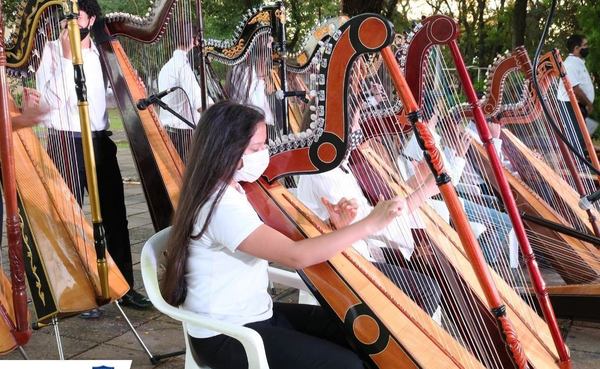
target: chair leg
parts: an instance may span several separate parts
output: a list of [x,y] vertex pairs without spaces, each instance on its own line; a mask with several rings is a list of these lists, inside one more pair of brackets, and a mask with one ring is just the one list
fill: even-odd
[[141,346],[148,356],[150,361],[154,365],[158,363],[162,360],[168,358],[185,354],[185,350],[179,351],[158,355],[153,355],[145,344],[135,328],[122,308],[117,300],[113,301],[124,318],[130,329]]

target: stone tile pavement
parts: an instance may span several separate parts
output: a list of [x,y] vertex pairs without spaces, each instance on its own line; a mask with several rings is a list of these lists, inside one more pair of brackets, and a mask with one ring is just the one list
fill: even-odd
[[[166,359],[153,366],[147,355],[135,339],[115,305],[102,307],[104,314],[99,320],[83,320],[77,317],[62,319],[59,325],[65,359],[133,359],[133,368],[183,368],[183,356]],[[128,212],[136,282],[136,288],[143,291],[143,286],[139,269],[139,261],[141,249],[145,241],[154,233],[141,186],[137,180],[137,174],[128,147],[122,143],[119,147],[119,159],[125,182],[126,203]],[[125,308],[126,314],[151,352],[156,355],[185,349],[180,324],[154,310],[141,311]],[[574,321],[561,321],[562,330],[572,354],[575,369],[600,369],[600,323],[594,323]],[[31,342],[24,348],[31,359],[58,359],[54,330],[50,326],[34,331]],[[276,299],[289,300],[296,298],[294,292],[289,290],[276,290]],[[0,359],[21,359],[19,352],[15,351]],[[114,138],[117,142],[125,140],[122,134],[116,134]]]

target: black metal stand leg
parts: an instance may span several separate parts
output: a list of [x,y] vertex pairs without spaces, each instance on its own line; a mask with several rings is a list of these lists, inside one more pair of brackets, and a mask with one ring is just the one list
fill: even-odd
[[26,352],[22,346],[19,346],[18,349],[20,353],[24,360],[29,360],[29,358]]
[[162,360],[168,358],[185,354],[185,350],[177,351],[169,353],[158,355],[153,355],[143,341],[139,335],[124,311],[118,302],[119,301],[115,301],[115,304],[128,325],[133,334],[148,356],[151,363],[156,364]]

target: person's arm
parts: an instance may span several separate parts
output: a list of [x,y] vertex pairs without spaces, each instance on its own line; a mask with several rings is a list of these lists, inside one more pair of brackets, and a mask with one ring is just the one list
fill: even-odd
[[417,189],[412,192],[406,199],[408,211],[409,213],[413,213],[417,209],[428,199],[433,196],[439,194],[439,189],[432,174],[427,176],[427,177]]
[[47,111],[41,108],[39,104],[40,96],[38,92],[32,89],[24,88],[23,93],[23,105],[22,109],[19,109],[11,98],[9,98],[9,108],[11,119],[13,130],[35,126],[41,121],[42,117]]
[[202,95],[200,87],[196,78],[190,66],[186,63],[182,68],[180,72],[180,84],[182,88],[186,91],[189,97],[190,103],[193,110],[192,114],[194,121],[192,123],[196,124],[199,119],[199,112],[201,112],[202,106]]
[[587,97],[583,91],[579,86],[574,86],[572,89],[579,103],[580,103],[586,107],[588,114],[592,113],[593,108],[593,104],[592,103]]
[[402,198],[395,198],[391,200],[380,201],[370,214],[362,220],[335,231],[317,237],[294,241],[267,225],[262,225],[255,230],[239,245],[237,249],[251,255],[297,269],[301,269],[327,260],[339,252],[349,247],[355,242],[368,236],[382,229],[394,219],[402,210]]
[[44,107],[58,109],[69,104],[77,104],[76,92],[72,85],[74,80],[74,75],[72,61],[66,58],[61,55],[61,46],[60,42],[48,42],[44,48],[39,68],[36,72],[36,88],[41,94],[40,104]]

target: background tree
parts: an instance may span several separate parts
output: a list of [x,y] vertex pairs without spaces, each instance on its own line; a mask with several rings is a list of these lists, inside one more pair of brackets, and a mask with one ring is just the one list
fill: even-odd
[[[421,4],[427,4],[430,10],[424,14],[414,14],[415,0],[285,0],[288,11],[288,50],[296,50],[300,48],[303,40],[314,26],[322,20],[340,15],[342,11],[351,15],[367,12],[379,13],[393,22],[398,32],[406,30],[423,15],[445,14],[457,20],[461,31],[459,43],[467,64],[475,64],[483,67],[492,62],[496,54],[523,44],[533,57],[552,0],[421,0]],[[548,36],[545,49],[559,48],[565,58],[567,53],[564,44],[567,37],[574,32],[585,34],[588,38],[590,45],[590,54],[586,60],[587,67],[596,77],[596,81],[600,80],[600,29],[597,24],[600,19],[600,0],[558,0],[558,5],[553,25]],[[246,10],[262,3],[262,0],[203,0],[206,38],[226,39],[230,38]],[[99,0],[104,12],[120,11],[143,15],[148,11],[148,0]],[[14,17],[13,13],[21,0],[3,0],[3,12],[8,22]],[[600,117],[600,97],[596,102],[595,117]]]

